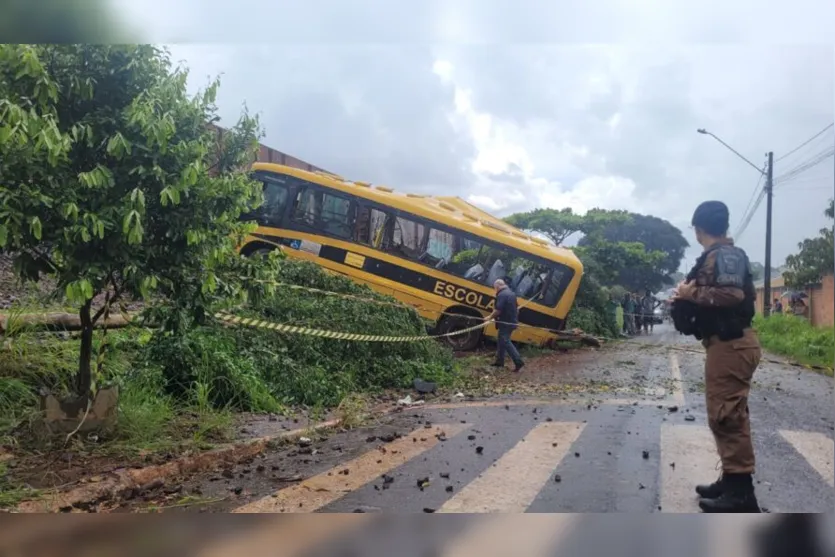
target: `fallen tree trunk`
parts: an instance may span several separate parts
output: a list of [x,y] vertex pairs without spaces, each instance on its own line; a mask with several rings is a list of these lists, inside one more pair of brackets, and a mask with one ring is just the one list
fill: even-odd
[[[11,316],[0,314],[0,334],[4,334],[11,327],[15,329],[29,329],[51,331],[78,331],[82,329],[80,318],[78,314],[62,313],[44,313],[42,314],[20,314]],[[106,319],[102,316],[93,327],[98,328],[122,328],[131,324],[137,314],[128,314],[127,318],[119,314],[113,314]]]

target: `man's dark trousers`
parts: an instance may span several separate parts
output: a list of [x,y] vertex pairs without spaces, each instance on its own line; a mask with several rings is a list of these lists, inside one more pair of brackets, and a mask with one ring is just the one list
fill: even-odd
[[522,359],[518,351],[511,340],[513,329],[505,328],[498,328],[497,350],[496,363],[499,367],[504,365],[505,352],[507,352],[514,363],[519,368],[522,364]]

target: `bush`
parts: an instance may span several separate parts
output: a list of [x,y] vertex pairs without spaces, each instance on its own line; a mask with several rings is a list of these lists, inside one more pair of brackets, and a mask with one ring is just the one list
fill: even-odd
[[760,337],[763,347],[768,351],[788,357],[802,363],[832,368],[835,357],[835,327],[815,328],[806,320],[789,314],[775,314],[766,319],[759,315],[755,319],[754,325]]
[[579,328],[588,334],[613,338],[618,336],[618,330],[615,316],[610,307],[607,292],[593,276],[587,274],[582,280],[573,307],[568,316],[567,328]]
[[[445,384],[453,379],[453,360],[451,352],[436,342],[378,343],[355,342],[300,335],[288,335],[260,329],[212,324],[193,328],[179,336],[158,334],[150,342],[147,362],[162,368],[170,394],[179,399],[189,396],[196,384],[208,389],[212,406],[254,411],[273,411],[277,406],[296,404],[334,406],[352,392],[408,387],[416,377]],[[241,314],[283,323],[341,332],[390,335],[422,335],[426,333],[423,321],[412,308],[383,305],[279,287],[274,294],[252,304]],[[286,260],[281,263],[276,281],[385,301],[394,301],[346,278],[327,273],[312,263]]]

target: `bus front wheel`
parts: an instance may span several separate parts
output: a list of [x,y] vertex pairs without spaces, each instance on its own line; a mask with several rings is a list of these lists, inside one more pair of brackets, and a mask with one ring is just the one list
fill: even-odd
[[[468,332],[450,336],[443,337],[443,341],[455,351],[467,351],[475,349],[478,345],[480,341],[483,329],[475,329]],[[439,325],[438,330],[439,334],[447,334],[469,328],[479,324],[482,319],[467,315],[448,315],[443,317]]]

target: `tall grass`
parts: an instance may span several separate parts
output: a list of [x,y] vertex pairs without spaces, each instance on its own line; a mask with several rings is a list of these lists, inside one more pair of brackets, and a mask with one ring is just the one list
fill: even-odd
[[835,360],[835,327],[814,327],[806,320],[792,315],[782,314],[775,314],[766,319],[759,315],[755,320],[754,325],[760,337],[763,346],[767,351],[787,357],[800,363],[826,367],[830,369],[827,374],[832,375],[831,369]]

